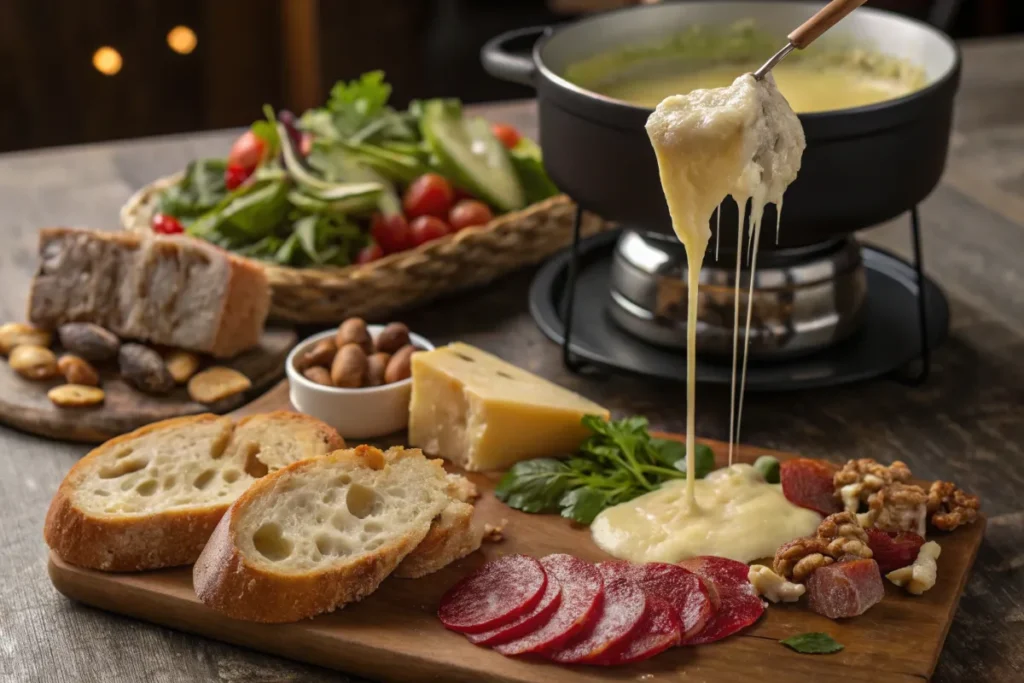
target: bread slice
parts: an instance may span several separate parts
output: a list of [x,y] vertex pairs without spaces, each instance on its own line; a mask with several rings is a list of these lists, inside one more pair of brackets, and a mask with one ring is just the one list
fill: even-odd
[[290,622],[328,612],[369,595],[426,536],[434,518],[450,503],[449,484],[440,460],[427,460],[418,449],[391,448],[386,454],[368,445],[293,464],[256,482],[231,507],[223,517],[193,569],[193,583],[197,595],[207,605],[235,618],[268,623]]
[[67,228],[52,228],[41,231],[39,246],[40,263],[30,290],[28,317],[34,324],[51,329],[68,322],[89,322],[98,324],[125,338],[134,339],[211,354],[217,357],[230,357],[258,344],[270,306],[270,288],[263,268],[201,240],[180,236],[151,236]]
[[207,414],[158,422],[106,442],[77,463],[66,476],[51,503],[44,528],[45,541],[65,561],[80,566],[109,571],[139,571],[194,563],[227,507],[259,477],[300,459],[323,455],[345,445],[334,429],[311,417],[284,411],[249,416],[235,424],[231,418]]
[[482,530],[473,524],[474,507],[471,503],[479,495],[474,484],[461,475],[448,474],[448,492],[452,500],[432,522],[426,537],[402,562],[396,569],[393,575],[399,578],[417,578],[435,572],[478,549],[482,541]]

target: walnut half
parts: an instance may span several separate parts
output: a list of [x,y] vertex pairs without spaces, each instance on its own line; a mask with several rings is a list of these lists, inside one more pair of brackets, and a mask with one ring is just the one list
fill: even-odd
[[773,563],[774,572],[780,576],[797,583],[803,583],[815,569],[832,564],[835,560],[827,553],[827,543],[816,537],[807,537],[794,540],[781,546],[776,553]]
[[869,500],[869,520],[874,527],[887,531],[912,531],[923,537],[926,532],[926,523],[928,494],[919,486],[912,484],[894,483],[873,494]]
[[826,549],[827,554],[833,558],[840,561],[851,559],[871,559],[873,554],[868,544],[868,535],[860,525],[855,515],[849,512],[840,512],[826,517],[819,526],[817,532],[818,538],[827,544]]
[[936,481],[931,486],[927,496],[927,510],[931,515],[931,523],[938,529],[947,531],[952,530],[962,525],[974,522],[977,518],[980,507],[980,499],[976,496],[967,494],[951,482]]
[[896,461],[887,466],[869,458],[849,460],[833,477],[833,484],[836,491],[836,497],[841,500],[846,511],[852,513],[858,513],[861,503],[868,503],[871,496],[883,488],[894,483],[908,483],[913,475],[906,464],[901,461]]

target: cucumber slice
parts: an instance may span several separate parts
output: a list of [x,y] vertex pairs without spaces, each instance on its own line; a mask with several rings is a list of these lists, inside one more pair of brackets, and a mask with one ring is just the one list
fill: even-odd
[[460,103],[456,100],[431,100],[424,103],[421,129],[424,137],[437,157],[444,172],[456,182],[502,211],[514,211],[526,205],[525,196],[519,180],[504,148],[491,132],[490,126],[483,118],[463,118]]

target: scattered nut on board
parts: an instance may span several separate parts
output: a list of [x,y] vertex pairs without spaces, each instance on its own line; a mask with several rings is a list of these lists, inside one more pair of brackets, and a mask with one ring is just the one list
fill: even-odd
[[50,401],[59,407],[73,408],[97,405],[103,402],[105,397],[104,391],[97,387],[78,384],[65,384],[50,389],[47,394]]
[[482,540],[485,542],[500,542],[504,540],[504,530],[508,522],[507,519],[502,519],[500,524],[496,525],[485,523],[483,529],[483,535]]
[[136,388],[144,392],[154,394],[165,394],[171,391],[175,385],[174,379],[166,367],[163,359],[158,352],[141,344],[131,343],[126,343],[120,346],[118,354],[119,368],[123,379]]
[[327,369],[321,366],[314,366],[305,369],[303,372],[303,376],[316,383],[326,386],[334,386],[330,373]]
[[0,326],[0,354],[7,355],[16,347],[22,345],[49,347],[52,342],[52,333],[27,323],[7,323]]
[[242,373],[231,368],[220,366],[214,366],[200,372],[190,379],[187,386],[189,395],[194,401],[205,404],[210,404],[251,389],[251,381]]
[[25,378],[35,380],[44,380],[53,378],[59,374],[59,370],[56,357],[51,350],[42,346],[32,345],[17,345],[11,352],[9,358],[9,364],[12,369]]
[[100,382],[100,377],[98,371],[86,360],[78,356],[71,354],[65,354],[58,361],[58,369],[70,385],[75,385],[98,386]]
[[200,360],[199,356],[192,352],[181,350],[173,350],[166,355],[165,360],[165,365],[174,382],[179,385],[184,384],[197,372],[200,364]]
[[113,333],[98,325],[90,323],[66,323],[58,328],[58,336],[64,350],[92,362],[97,362],[109,360],[117,356],[121,343],[120,339]]

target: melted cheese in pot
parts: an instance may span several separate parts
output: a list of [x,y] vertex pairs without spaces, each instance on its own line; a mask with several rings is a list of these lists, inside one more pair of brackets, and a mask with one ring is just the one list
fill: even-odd
[[698,555],[715,555],[745,562],[772,556],[780,545],[799,537],[813,535],[822,519],[819,514],[793,505],[784,497],[780,485],[767,484],[749,464],[738,464],[716,471],[695,482],[696,508],[686,504],[686,482],[678,480],[668,483],[658,490],[605,510],[591,524],[592,535],[598,546],[615,557],[635,562],[675,562]]

